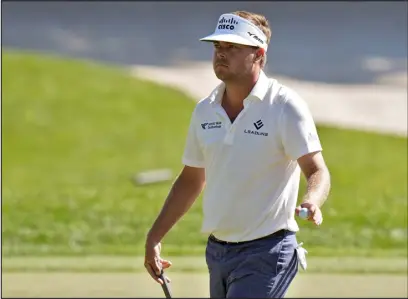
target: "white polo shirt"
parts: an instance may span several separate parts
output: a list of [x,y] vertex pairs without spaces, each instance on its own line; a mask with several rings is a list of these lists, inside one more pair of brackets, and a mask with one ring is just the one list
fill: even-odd
[[251,240],[265,236],[282,229],[294,231],[299,230],[294,214],[297,201],[301,171],[296,160],[305,154],[322,150],[313,119],[306,103],[292,90],[273,79],[268,79],[262,71],[254,88],[244,102],[244,108],[232,124],[221,105],[221,101],[225,88],[223,82],[206,98],[201,100],[196,106],[192,116],[183,157],[183,163],[188,166],[205,168],[206,184],[203,196],[203,216],[202,233],[212,234],[219,239],[227,241],[242,241]]

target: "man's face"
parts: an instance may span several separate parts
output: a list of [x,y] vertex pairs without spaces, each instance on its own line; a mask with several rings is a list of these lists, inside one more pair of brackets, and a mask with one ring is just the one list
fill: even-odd
[[236,44],[225,42],[214,42],[214,48],[213,65],[214,71],[218,79],[224,81],[235,81],[246,76],[252,72],[256,55],[257,48],[249,46]]

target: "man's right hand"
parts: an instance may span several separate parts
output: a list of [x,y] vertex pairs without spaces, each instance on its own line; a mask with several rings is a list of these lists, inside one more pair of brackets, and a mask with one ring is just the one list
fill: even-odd
[[[156,243],[147,241],[145,247],[145,260],[144,265],[148,272],[155,281],[163,285],[163,281],[159,277],[161,273],[162,269],[168,268],[173,264],[169,261],[165,260],[160,257],[161,247],[161,243]],[[170,279],[166,277],[167,282],[170,282]]]

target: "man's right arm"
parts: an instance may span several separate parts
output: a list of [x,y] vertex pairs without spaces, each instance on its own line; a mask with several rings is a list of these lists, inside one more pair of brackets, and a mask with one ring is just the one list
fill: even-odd
[[164,237],[176,223],[190,208],[204,187],[205,183],[205,161],[204,156],[197,133],[197,126],[196,109],[193,113],[187,136],[186,144],[182,160],[185,166],[174,183],[166,199],[163,207],[148,234],[146,242],[145,266],[151,277],[160,283],[160,279],[156,276],[160,275],[160,269],[168,268],[172,262],[160,259],[161,241]]
[[184,166],[184,167],[174,183],[166,199],[163,207],[147,236],[147,242],[152,244],[161,242],[163,238],[182,216],[188,211],[203,189],[205,185],[205,169],[196,167]]

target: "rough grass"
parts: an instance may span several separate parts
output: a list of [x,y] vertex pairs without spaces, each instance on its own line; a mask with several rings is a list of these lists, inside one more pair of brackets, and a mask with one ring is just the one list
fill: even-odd
[[[171,168],[176,174],[181,167],[181,157],[188,124],[194,103],[179,91],[130,77],[122,70],[87,62],[16,52],[2,51],[2,140],[3,144],[2,171],[2,234],[3,255],[10,255],[143,254],[144,236],[163,203],[171,183],[148,186],[134,186],[129,179],[135,172],[155,168]],[[332,174],[332,194],[323,209],[325,216],[324,224],[319,230],[302,221],[298,237],[314,255],[338,256],[343,255],[406,256],[407,245],[407,138],[397,137],[318,126],[324,149],[324,154]],[[164,253],[172,255],[190,255],[201,254],[206,240],[199,232],[201,221],[201,199],[164,240]],[[303,194],[305,183],[303,179],[301,189]]]

